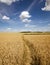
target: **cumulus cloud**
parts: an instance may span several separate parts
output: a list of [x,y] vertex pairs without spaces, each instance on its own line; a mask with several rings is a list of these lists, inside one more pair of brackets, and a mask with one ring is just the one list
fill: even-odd
[[30,22],[32,21],[28,18],[31,18],[31,16],[29,12],[28,11],[24,11],[22,12],[21,12],[20,16],[19,16],[23,23],[24,22]]
[[2,18],[4,20],[9,20],[10,18],[9,17],[4,15]]
[[4,3],[8,5],[10,5],[14,2],[18,1],[20,0],[0,0],[0,2]]
[[28,22],[28,23],[32,21],[28,19],[24,19],[23,22]]
[[21,11],[20,17],[21,19],[30,18],[31,16],[28,11],[23,11],[22,13]]
[[40,8],[44,11],[50,11],[50,0],[46,0],[45,5],[45,7],[44,8]]

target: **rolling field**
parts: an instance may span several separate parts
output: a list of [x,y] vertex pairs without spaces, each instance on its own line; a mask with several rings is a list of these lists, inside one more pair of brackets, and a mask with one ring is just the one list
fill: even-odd
[[30,35],[26,35],[19,33],[0,33],[0,65],[50,65],[50,35],[32,35],[28,34]]

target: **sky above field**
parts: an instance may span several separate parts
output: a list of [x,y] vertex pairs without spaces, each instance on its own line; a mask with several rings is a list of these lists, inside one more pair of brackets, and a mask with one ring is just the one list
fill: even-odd
[[23,31],[50,31],[50,0],[0,0],[0,32],[10,32]]

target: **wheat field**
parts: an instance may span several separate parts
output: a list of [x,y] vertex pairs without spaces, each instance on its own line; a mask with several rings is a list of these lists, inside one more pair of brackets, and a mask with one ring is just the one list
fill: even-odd
[[50,35],[26,35],[19,33],[0,33],[0,65],[50,65]]

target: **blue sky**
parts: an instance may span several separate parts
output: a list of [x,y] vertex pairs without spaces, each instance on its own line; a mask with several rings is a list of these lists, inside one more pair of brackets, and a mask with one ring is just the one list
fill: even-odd
[[18,31],[16,32],[23,31],[50,31],[50,0],[0,0],[0,32],[15,32]]

